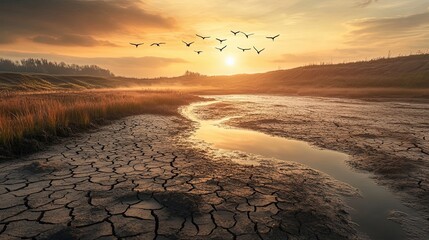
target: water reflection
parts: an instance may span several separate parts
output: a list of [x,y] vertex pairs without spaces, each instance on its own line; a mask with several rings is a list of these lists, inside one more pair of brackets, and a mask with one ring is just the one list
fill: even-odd
[[[193,104],[183,109],[182,113],[191,120],[200,123],[194,134],[193,138],[212,144],[214,147],[227,150],[236,150],[261,156],[283,160],[298,162],[325,173],[340,181],[347,183],[356,188],[361,192],[362,198],[347,198],[346,201],[354,210],[352,213],[352,219],[359,225],[359,229],[373,239],[405,239],[405,234],[398,224],[387,219],[390,211],[397,210],[404,212],[410,215],[418,215],[413,210],[406,207],[389,191],[382,186],[376,184],[370,174],[353,170],[347,164],[348,155],[340,152],[317,148],[305,142],[272,136],[262,133],[254,131],[242,129],[232,128],[222,126],[222,123],[236,116],[231,116],[218,120],[204,120],[199,118],[196,113],[196,109],[220,102],[218,101],[203,102]],[[228,100],[233,99],[229,96]]]

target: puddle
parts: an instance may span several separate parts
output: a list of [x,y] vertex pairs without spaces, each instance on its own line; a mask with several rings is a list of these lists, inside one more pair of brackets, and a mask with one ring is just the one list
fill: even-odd
[[354,197],[346,198],[346,203],[354,209],[351,213],[352,220],[359,225],[357,229],[366,234],[372,239],[405,239],[406,237],[404,232],[399,224],[388,219],[390,212],[394,210],[403,212],[411,216],[417,215],[413,210],[405,206],[386,188],[375,183],[371,174],[353,170],[346,162],[349,156],[343,153],[335,151],[317,148],[303,141],[292,140],[284,138],[272,136],[256,131],[221,126],[223,122],[236,116],[230,116],[226,118],[218,120],[205,120],[201,119],[195,114],[195,110],[221,101],[206,102],[194,103],[182,109],[182,114],[189,119],[199,124],[192,137],[198,140],[202,140],[217,148],[225,150],[236,150],[261,156],[283,160],[298,162],[325,173],[340,181],[347,183],[360,191],[362,197]]

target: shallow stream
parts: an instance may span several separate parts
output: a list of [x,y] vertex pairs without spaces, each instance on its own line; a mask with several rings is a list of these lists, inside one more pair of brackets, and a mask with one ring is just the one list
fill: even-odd
[[201,140],[209,144],[218,149],[240,151],[265,157],[273,158],[286,161],[292,161],[304,164],[312,168],[327,174],[336,179],[346,183],[358,189],[362,197],[346,197],[345,202],[354,209],[351,213],[352,220],[358,225],[358,230],[366,234],[372,239],[406,239],[405,233],[399,224],[393,221],[388,219],[390,211],[400,211],[412,216],[416,214],[413,210],[403,205],[391,191],[375,182],[370,173],[357,171],[349,166],[346,161],[349,157],[347,154],[335,151],[317,148],[306,142],[268,135],[264,133],[250,130],[227,127],[222,123],[236,116],[230,116],[217,120],[204,120],[199,117],[196,110],[222,101],[221,97],[215,101],[194,103],[182,109],[182,114],[189,119],[199,124],[192,137],[197,140]]

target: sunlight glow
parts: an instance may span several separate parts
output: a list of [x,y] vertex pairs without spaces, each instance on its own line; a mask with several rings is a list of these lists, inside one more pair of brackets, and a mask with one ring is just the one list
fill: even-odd
[[235,65],[235,58],[231,56],[228,56],[225,60],[225,64],[229,66],[231,66]]

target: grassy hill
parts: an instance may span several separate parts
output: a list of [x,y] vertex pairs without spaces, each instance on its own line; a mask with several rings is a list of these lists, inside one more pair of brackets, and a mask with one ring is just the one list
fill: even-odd
[[24,74],[0,73],[0,90],[60,90],[71,89],[75,90],[101,88],[162,86],[167,87],[179,86],[186,90],[199,93],[221,94],[226,93],[261,93],[284,94],[321,95],[362,96],[389,96],[412,97],[429,97],[429,55],[415,55],[411,56],[352,63],[328,65],[316,65],[256,74],[245,74],[229,76],[184,76],[172,78],[148,79],[113,78],[74,76],[57,76],[34,74]]
[[266,87],[268,82],[268,87],[272,84],[283,86],[298,87],[306,86],[311,87],[339,87],[343,88],[368,87],[399,87],[404,88],[429,87],[429,57],[417,56],[419,57],[413,57],[401,59],[389,59],[370,62],[364,62],[334,65],[321,65],[302,67],[289,70],[283,70],[260,74],[237,76],[235,80],[249,81],[262,87]]
[[87,76],[64,76],[58,75],[36,74],[10,73],[0,73],[0,90],[19,91],[30,91],[34,90],[38,91],[55,90],[79,90],[86,89],[107,88],[111,88],[119,86],[120,82],[112,78],[95,77]]

